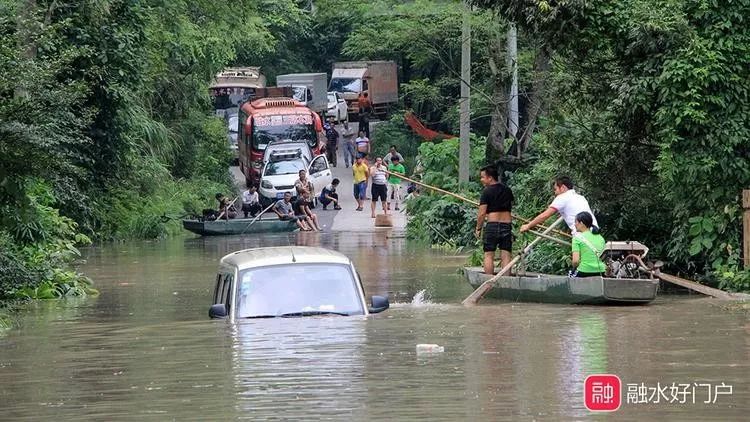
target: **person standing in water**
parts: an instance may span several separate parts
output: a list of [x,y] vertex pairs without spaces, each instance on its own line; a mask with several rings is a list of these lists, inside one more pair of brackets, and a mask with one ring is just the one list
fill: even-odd
[[480,202],[475,232],[475,236],[479,239],[484,225],[483,245],[484,255],[484,272],[490,275],[494,274],[494,259],[496,250],[500,249],[501,266],[504,267],[511,262],[512,242],[511,210],[514,197],[511,189],[499,181],[498,171],[496,167],[489,165],[480,169],[480,181],[485,187],[480,198]]

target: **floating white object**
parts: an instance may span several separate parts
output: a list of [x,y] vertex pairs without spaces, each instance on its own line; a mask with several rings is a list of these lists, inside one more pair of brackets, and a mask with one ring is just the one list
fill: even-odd
[[416,344],[416,352],[418,355],[423,354],[431,354],[440,353],[444,352],[444,347],[436,344]]

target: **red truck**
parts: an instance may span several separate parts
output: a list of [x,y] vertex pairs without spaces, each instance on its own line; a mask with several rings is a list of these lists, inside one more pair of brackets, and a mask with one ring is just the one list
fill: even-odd
[[319,155],[325,142],[322,122],[319,115],[291,98],[281,97],[273,97],[259,99],[242,104],[239,110],[238,122],[239,154],[239,162],[240,168],[245,177],[247,185],[253,184],[258,185],[263,164],[263,157],[265,149],[270,142],[299,141],[305,141],[315,155]]

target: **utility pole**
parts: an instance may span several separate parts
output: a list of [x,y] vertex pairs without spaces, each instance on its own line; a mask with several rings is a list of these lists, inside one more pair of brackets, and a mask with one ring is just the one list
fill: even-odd
[[470,81],[471,47],[470,7],[464,0],[464,8],[462,21],[461,64],[460,119],[459,172],[459,183],[461,184],[469,182],[470,152],[470,142],[469,138],[470,130],[470,89],[469,85]]
[[[511,84],[509,96],[508,113],[508,123],[507,125],[509,133],[516,140],[519,126],[518,86],[517,46],[517,29],[515,24],[511,22],[508,30],[507,39],[507,67],[511,77]],[[520,145],[517,141],[517,154],[519,158],[521,154]]]
[[750,270],[750,189],[745,189],[742,193],[743,217],[743,254],[744,267],[746,270]]

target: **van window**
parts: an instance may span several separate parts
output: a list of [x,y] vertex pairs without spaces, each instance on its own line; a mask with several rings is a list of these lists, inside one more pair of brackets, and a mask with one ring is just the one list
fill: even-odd
[[223,288],[222,292],[221,301],[225,306],[228,314],[229,314],[231,307],[231,300],[233,280],[233,274],[223,274]]
[[363,79],[362,82],[362,91],[368,91],[368,81],[365,79]]
[[223,292],[223,274],[218,274],[216,278],[215,290],[214,293],[213,300],[213,304],[217,304],[222,302],[219,300]]

